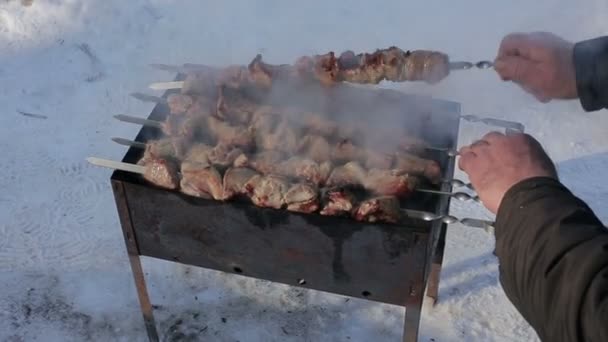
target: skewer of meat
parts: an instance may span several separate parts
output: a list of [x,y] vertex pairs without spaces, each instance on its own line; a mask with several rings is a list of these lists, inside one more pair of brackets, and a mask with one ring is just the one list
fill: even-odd
[[88,157],[87,160],[90,163],[98,166],[140,174],[147,180],[160,187],[173,190],[179,188],[179,182],[177,165],[170,161],[160,158],[149,160],[144,166],[127,163],[119,162],[93,157]]
[[[450,70],[461,63],[451,64],[447,55],[441,52],[425,50],[404,51],[394,46],[386,49],[379,49],[372,53],[364,53],[356,54],[351,51],[345,51],[338,57],[332,52],[322,55],[300,57],[294,65],[272,65],[263,62],[261,55],[257,55],[247,67],[241,66],[232,66],[222,70],[209,68],[204,71],[191,72],[197,77],[192,77],[181,84],[154,84],[150,86],[155,89],[167,89],[171,87],[190,89],[207,88],[204,86],[199,86],[197,82],[202,82],[206,85],[212,80],[217,84],[225,84],[236,88],[252,85],[268,89],[275,81],[315,80],[325,85],[330,85],[340,82],[371,84],[376,84],[384,80],[397,82],[410,81],[424,81],[431,84],[435,84],[448,76]],[[208,78],[198,77],[201,73]]]

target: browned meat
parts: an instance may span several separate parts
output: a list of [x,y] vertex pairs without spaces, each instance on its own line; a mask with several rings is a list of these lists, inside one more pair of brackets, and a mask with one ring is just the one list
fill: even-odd
[[258,109],[259,105],[246,97],[241,92],[237,92],[236,90],[225,87],[220,87],[216,108],[217,116],[223,119],[237,124],[246,125],[250,123],[253,113]]
[[279,164],[284,158],[284,153],[277,151],[262,151],[264,152],[257,153],[249,157],[246,163],[246,165],[259,172],[263,174],[269,174],[274,173],[277,168]]
[[393,153],[370,151],[372,150],[365,150],[364,154],[365,156],[365,166],[369,169],[373,168],[382,169],[389,169],[393,165],[394,159],[394,155]]
[[355,195],[348,188],[344,187],[338,187],[334,188],[328,189],[323,193],[323,207],[319,214],[323,215],[330,216],[335,216],[350,215],[355,207],[357,202]]
[[287,210],[304,213],[311,213],[316,211],[319,207],[318,190],[314,187],[307,184],[293,184],[285,194],[285,202],[287,205]]
[[441,169],[439,165],[436,161],[426,159],[407,153],[397,153],[395,157],[395,162],[394,169],[409,173],[413,175],[420,175],[426,177],[430,182],[436,183],[440,181],[441,177]]
[[212,137],[219,143],[231,146],[237,146],[242,148],[245,150],[252,150],[255,146],[255,137],[253,131],[241,126],[234,126],[213,116],[209,116],[207,119],[208,128]]
[[176,136],[183,137],[189,139],[193,139],[197,134],[202,133],[206,123],[205,117],[196,116],[176,115],[169,115],[163,124],[162,129],[166,136],[178,137]]
[[332,151],[332,159],[337,161],[342,162],[356,161],[364,159],[365,155],[363,150],[359,146],[354,145],[352,141],[348,139],[344,139],[337,143],[334,147]]
[[411,194],[414,190],[418,183],[418,179],[400,170],[372,169],[368,171],[367,176],[364,181],[364,187],[369,191],[379,195],[385,195],[401,197],[405,197]]
[[321,136],[317,135],[307,135],[300,140],[298,151],[299,155],[307,157],[319,163],[324,162],[330,160],[331,156],[331,148],[329,144],[325,138]]
[[298,144],[298,136],[296,131],[289,123],[287,119],[282,119],[271,133],[263,134],[258,133],[256,136],[257,146],[269,150],[276,150],[288,152],[295,152]]
[[200,70],[188,72],[184,81],[184,84],[181,91],[183,94],[194,95],[201,95],[214,96],[217,88],[217,84],[218,70],[211,68],[206,68]]
[[331,120],[322,115],[316,113],[304,112],[297,112],[292,115],[293,119],[306,130],[310,133],[320,135],[324,137],[333,137],[339,129],[337,122]]
[[254,176],[259,175],[257,172],[251,169],[242,167],[233,167],[235,168],[230,168],[225,172],[223,180],[223,198],[226,200],[233,198],[235,196],[249,194],[245,186]]
[[215,166],[223,169],[229,166],[232,166],[239,157],[244,156],[242,150],[237,147],[231,146],[221,143],[219,143],[209,151],[208,156],[209,162]]
[[192,116],[197,117],[208,116],[216,114],[217,101],[214,98],[200,95],[202,96],[194,96],[194,102],[189,108],[186,113],[187,116]]
[[200,143],[194,143],[190,148],[187,153],[184,159],[190,162],[201,163],[205,163],[209,164],[209,155],[213,148],[208,145]]
[[192,105],[194,101],[193,97],[183,94],[172,94],[167,97],[168,107],[169,105],[170,113],[174,115],[186,113]]
[[380,222],[397,223],[400,218],[400,213],[399,202],[397,198],[393,196],[382,196],[380,197],[372,198],[361,202],[357,209],[355,211],[353,215],[354,218],[359,221],[372,222]]
[[165,159],[157,158],[146,161],[145,168],[144,178],[150,182],[160,187],[168,189],[177,189],[179,184],[178,171],[176,164],[173,162]]
[[278,176],[270,175],[263,176],[259,175],[255,175],[246,183],[245,188],[250,198],[255,205],[262,207],[268,207],[278,209],[282,208],[285,204],[285,194],[289,188],[288,182],[283,178]]
[[410,153],[417,154],[424,152],[428,146],[428,145],[424,140],[410,136],[405,136],[401,135],[398,140],[398,146],[401,151]]
[[223,193],[222,178],[218,171],[212,166],[206,163],[199,163],[186,161],[181,164],[181,171],[182,177],[180,185],[182,192],[194,196],[205,198],[212,198],[216,200],[223,200]]
[[350,162],[340,166],[334,168],[326,182],[326,186],[331,187],[362,184],[365,179],[366,175],[366,171],[361,166],[358,162]]
[[299,157],[293,157],[279,164],[275,171],[277,174],[288,177],[304,180],[317,186],[324,183],[327,179],[327,170],[321,170],[321,166],[313,160]]
[[141,160],[144,163],[149,160],[157,158],[166,159],[176,159],[176,154],[173,142],[173,138],[161,138],[161,139],[150,141],[146,144],[144,154]]

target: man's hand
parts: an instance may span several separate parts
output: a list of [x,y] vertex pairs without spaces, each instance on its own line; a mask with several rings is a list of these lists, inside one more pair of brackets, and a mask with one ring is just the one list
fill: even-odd
[[513,186],[526,179],[536,177],[550,177],[557,178],[557,174],[553,163],[543,149],[539,142],[527,134],[519,134],[505,135],[501,133],[493,132],[486,135],[480,140],[469,146],[461,148],[460,153],[459,167],[468,174],[471,182],[482,202],[489,210],[496,214],[506,192]]
[[577,92],[575,69],[573,62],[573,44],[553,34],[544,32],[537,32],[528,34],[512,34],[505,37],[501,43],[498,55],[495,61],[495,69],[503,80],[513,81],[521,86],[525,90],[533,95],[541,102],[548,102],[552,99],[572,99],[578,97]]

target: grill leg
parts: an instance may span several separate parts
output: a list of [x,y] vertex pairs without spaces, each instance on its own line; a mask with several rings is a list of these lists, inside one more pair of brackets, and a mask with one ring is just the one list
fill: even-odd
[[403,338],[402,342],[416,342],[418,339],[418,333],[424,295],[423,294],[422,288],[415,290],[411,291],[410,296],[406,304],[406,310],[405,317]]
[[429,281],[427,293],[427,296],[433,298],[433,305],[437,303],[438,297],[438,292],[440,276],[443,261],[444,257],[445,244],[447,228],[445,224],[441,228],[440,234],[432,261],[431,270],[429,277]]
[[159,342],[159,338],[153,314],[153,310],[148,293],[146,285],[142,266],[139,255],[130,253],[129,256],[130,262],[138,296],[148,337],[150,342]]

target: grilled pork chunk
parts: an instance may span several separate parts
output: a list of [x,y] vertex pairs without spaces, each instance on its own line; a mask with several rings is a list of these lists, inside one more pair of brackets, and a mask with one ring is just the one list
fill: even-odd
[[277,151],[264,151],[250,156],[246,162],[246,166],[250,167],[255,170],[263,174],[269,174],[274,173],[277,168],[279,164],[284,158],[284,153]]
[[400,170],[415,175],[420,175],[426,177],[430,182],[436,183],[440,181],[441,177],[441,170],[439,164],[435,161],[423,158],[407,153],[397,153],[395,156],[395,160],[394,169]]
[[298,149],[299,155],[301,155],[311,159],[319,163],[327,161],[331,159],[331,147],[327,141],[327,139],[321,136],[317,135],[306,135],[300,140]]
[[218,200],[223,200],[223,193],[222,178],[217,169],[207,163],[201,163],[185,161],[181,165],[181,171],[182,177],[180,185],[182,192],[193,196]]
[[346,215],[350,216],[357,203],[356,197],[348,187],[335,187],[337,188],[326,189],[323,194],[322,199],[323,207],[319,214],[329,216],[339,216]]
[[179,185],[178,170],[176,164],[170,160],[158,158],[154,158],[147,161],[146,160],[144,178],[150,182],[160,187],[168,189],[177,189]]
[[403,197],[410,195],[414,190],[418,182],[416,178],[400,170],[372,169],[368,171],[367,176],[364,181],[364,187],[369,191],[375,194],[380,195]]
[[357,162],[349,162],[341,166],[334,168],[326,182],[326,186],[330,187],[352,185],[363,184],[364,180],[366,176],[366,172],[364,168]]
[[246,188],[246,184],[255,176],[259,176],[259,173],[249,168],[241,167],[233,167],[235,168],[230,168],[225,172],[223,180],[223,196],[225,200],[227,200],[239,195],[245,195],[249,193]]
[[229,166],[232,166],[239,157],[244,156],[244,154],[241,149],[237,147],[231,146],[221,143],[219,143],[209,151],[208,155],[208,159],[210,163],[219,168],[223,169]]
[[254,132],[242,126],[234,126],[213,116],[210,116],[206,118],[207,120],[208,128],[211,135],[217,142],[230,146],[235,146],[240,147],[245,150],[252,150],[255,146],[255,139]]
[[187,112],[194,102],[193,97],[183,94],[170,94],[167,98],[169,108],[172,115],[177,115],[182,114]]
[[355,211],[353,216],[357,221],[374,222],[382,222],[397,223],[400,218],[400,213],[399,202],[397,198],[393,196],[382,196],[380,197],[372,198],[361,202],[359,206]]
[[254,204],[258,206],[279,209],[283,207],[285,203],[285,195],[289,188],[288,182],[282,177],[271,175],[255,175],[246,183],[245,188],[250,198]]
[[319,205],[318,190],[314,187],[307,184],[293,184],[285,194],[284,200],[287,205],[287,210],[304,213],[312,213],[319,209]]
[[293,157],[280,163],[275,171],[278,174],[287,177],[301,179],[311,183],[317,186],[324,183],[327,179],[327,169],[322,169],[320,165],[314,161],[309,159],[298,157]]

